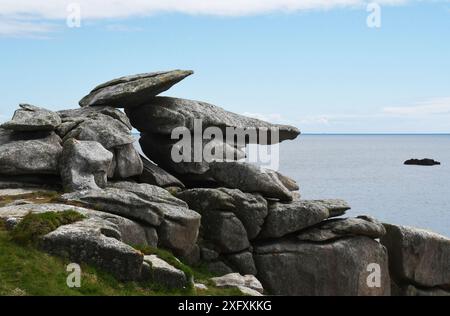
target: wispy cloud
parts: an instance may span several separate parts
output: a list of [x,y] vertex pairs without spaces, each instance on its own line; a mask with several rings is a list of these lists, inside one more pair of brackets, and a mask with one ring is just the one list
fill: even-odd
[[48,34],[56,30],[55,25],[50,23],[45,22],[45,23],[33,20],[27,21],[29,20],[4,18],[0,16],[0,37],[21,37],[44,38],[48,38]]
[[[0,35],[38,34],[50,31],[48,26],[40,24],[37,19],[42,21],[57,20],[65,20],[68,15],[68,5],[74,3],[80,6],[82,19],[89,20],[110,19],[136,17],[141,17],[159,13],[173,12],[194,15],[235,16],[243,16],[263,14],[274,12],[294,12],[308,10],[324,10],[349,7],[362,7],[371,0],[166,0],[162,1],[152,0],[50,0],[43,1],[31,0],[0,0],[0,18],[1,28]],[[377,3],[384,5],[396,5],[403,4],[416,0],[378,0]]]
[[443,98],[436,98],[424,101],[411,106],[397,107],[387,107],[383,109],[383,113],[390,115],[413,116],[448,114],[450,114],[450,97],[445,97]]

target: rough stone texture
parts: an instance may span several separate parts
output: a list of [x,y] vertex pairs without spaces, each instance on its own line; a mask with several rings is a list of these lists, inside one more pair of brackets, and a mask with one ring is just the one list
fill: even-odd
[[73,262],[84,262],[96,265],[111,273],[121,280],[136,280],[140,278],[143,257],[141,253],[135,250],[131,247],[116,239],[116,236],[109,236],[107,231],[100,225],[102,221],[92,218],[69,225],[62,226],[42,238],[41,246],[43,250],[54,255],[62,256],[66,256]]
[[148,73],[122,77],[117,79],[112,80],[98,86],[91,91],[89,95],[85,96],[79,103],[81,107],[105,105],[121,108],[128,107],[132,107],[144,104],[150,100],[155,96],[169,89],[174,85],[194,73],[191,71],[175,70],[173,71]]
[[437,288],[433,289],[420,289],[412,285],[407,286],[397,291],[399,292],[393,293],[393,295],[398,296],[446,296],[450,297],[450,291],[445,291],[441,289]]
[[263,197],[258,194],[244,193],[240,190],[223,188],[213,189],[192,189],[183,191],[177,194],[177,197],[183,200],[193,209],[202,214],[209,211],[216,210],[232,212],[235,214],[245,227],[249,240],[254,239],[259,233],[266,217],[268,213],[267,201]]
[[199,214],[187,208],[186,203],[174,197],[164,189],[146,184],[140,184],[128,182],[109,183],[109,187],[104,190],[94,190],[77,192],[63,195],[61,199],[66,202],[78,203],[102,211],[115,214],[139,221],[151,226],[158,226],[159,245],[174,250],[176,254],[183,255],[189,253],[197,240],[200,223],[201,218]]
[[107,173],[114,156],[99,143],[91,141],[78,141],[74,139],[70,139],[64,143],[63,150],[60,161],[60,171],[64,190],[67,192],[72,192],[80,190],[93,190],[106,187],[107,181]]
[[[209,127],[217,127],[221,128],[225,138],[227,127],[237,128],[242,130],[246,129],[248,133],[257,135],[260,130],[266,135],[268,130],[275,129],[279,131],[279,141],[295,139],[300,133],[297,128],[290,126],[273,124],[252,118],[247,117],[226,111],[220,107],[202,102],[189,100],[165,97],[156,97],[146,104],[139,107],[127,110],[127,113],[133,126],[143,132],[170,135],[173,129],[179,127],[187,127],[192,133],[194,130],[194,120],[202,120],[202,126],[203,130]],[[271,135],[269,135],[264,143],[271,143]],[[253,142],[264,142],[262,139],[252,139]]]
[[92,116],[95,117],[99,113],[110,117],[119,121],[129,128],[129,130],[132,130],[132,126],[126,114],[120,110],[112,107],[106,106],[98,106],[94,107],[88,107],[59,111],[58,114],[61,118],[63,122],[68,123],[77,124],[88,118]]
[[[245,152],[220,141],[216,140],[212,141],[204,140],[200,159],[196,159],[195,153],[194,142],[190,141],[186,143],[181,143],[177,140],[171,140],[170,136],[145,133],[142,134],[139,142],[143,151],[147,157],[159,165],[168,170],[181,174],[203,174],[207,172],[211,161],[216,160],[225,161],[228,157],[232,160],[237,160],[245,158]],[[212,148],[216,150],[216,156],[208,158],[203,155],[205,146],[210,146],[207,148]],[[180,153],[180,157],[177,158],[172,155],[173,152]]]
[[250,296],[257,297],[262,296],[264,295],[259,292],[250,288],[242,286],[238,286],[237,288],[241,291],[241,293],[245,295],[246,296]]
[[225,256],[228,263],[230,263],[230,265],[234,267],[236,271],[244,275],[257,275],[257,271],[253,257],[252,253],[248,251],[240,253]]
[[280,181],[288,190],[292,192],[301,190],[300,189],[299,186],[296,181],[284,175],[279,172],[274,171],[274,172]]
[[276,202],[269,203],[269,211],[262,230],[259,236],[261,238],[279,238],[292,233],[301,231],[302,230],[315,225],[327,219],[331,216],[330,211],[323,203],[319,203],[315,201],[302,200],[298,200],[288,204]]
[[259,193],[268,198],[278,199],[282,201],[292,201],[292,194],[281,182],[275,174],[271,171],[267,171],[251,164],[240,162],[212,162],[210,165],[209,175],[222,185],[229,188],[238,189],[244,192],[255,193]]
[[356,218],[338,219],[329,220],[321,223],[318,227],[314,227],[306,230],[297,235],[297,241],[321,242],[330,241],[344,237],[353,236],[364,236],[375,239],[380,238],[385,235],[386,231],[383,225],[374,218],[367,216],[360,216]]
[[215,275],[220,275],[220,276],[228,274],[233,273],[233,271],[228,265],[221,261],[214,261],[216,262],[211,262],[207,263],[206,267],[209,272]]
[[57,126],[61,124],[61,120],[59,116],[54,112],[41,108],[32,105],[24,104],[20,104],[20,109],[15,112],[12,120],[1,125],[1,128],[16,131],[32,132],[35,131],[53,131]]
[[211,280],[215,286],[220,288],[241,287],[246,287],[256,291],[260,293],[264,293],[264,289],[261,283],[255,276],[251,275],[245,275],[243,276],[238,273],[232,273],[220,277],[212,278]]
[[187,287],[189,282],[184,272],[174,267],[166,262],[155,255],[150,255],[148,256],[144,256],[144,262],[148,263],[150,271],[148,272],[149,280],[164,287],[169,288],[176,288],[181,289]]
[[154,185],[165,188],[174,187],[183,188],[185,187],[183,183],[175,177],[153,163],[146,158],[141,155],[141,159],[143,163],[143,171],[139,178],[139,182]]
[[141,175],[143,171],[143,163],[141,159],[139,154],[134,147],[133,144],[126,144],[128,145],[119,146],[115,148],[115,159],[116,161],[114,178],[126,179],[135,176]]
[[424,230],[402,226],[398,226],[385,224],[387,233],[381,240],[382,244],[388,249],[391,273],[398,283],[403,284],[410,284],[417,285],[421,287],[438,287],[444,289],[450,289],[450,239],[440,235]]
[[134,139],[132,136],[128,127],[120,121],[108,115],[100,113],[92,113],[89,117],[83,118],[81,122],[64,136],[63,141],[73,138],[79,140],[92,141],[96,141],[102,144],[107,149],[111,149],[115,147],[134,143]]
[[328,199],[326,200],[311,200],[311,202],[322,205],[328,209],[331,217],[333,217],[340,216],[345,214],[347,210],[350,210],[351,208],[347,202],[343,200],[337,199]]
[[61,191],[61,180],[59,175],[19,175],[15,176],[9,175],[0,175],[0,189],[31,189],[41,191],[49,190],[52,191]]
[[37,174],[50,175],[54,175],[58,174],[58,162],[62,151],[61,140],[54,132],[38,132],[34,133],[18,132],[13,132],[0,129],[0,174],[17,176],[18,175],[33,175]]
[[249,248],[250,245],[245,228],[239,219],[232,212],[209,211],[202,214],[202,230],[204,239],[213,242],[220,251],[222,253],[234,253],[242,251]]
[[[356,237],[323,244],[315,244],[290,241],[275,241],[271,243],[255,247],[254,257],[258,271],[258,278],[270,294],[277,295],[302,296],[373,296],[390,295],[390,282],[387,251],[381,244],[367,237]],[[381,287],[369,287],[367,281],[373,271],[368,271],[369,264],[378,264],[381,269]]]

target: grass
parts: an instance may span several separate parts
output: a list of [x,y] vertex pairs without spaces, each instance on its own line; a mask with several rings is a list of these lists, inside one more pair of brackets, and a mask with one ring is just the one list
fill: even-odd
[[[208,285],[208,291],[198,291],[192,288],[184,290],[170,290],[158,287],[154,284],[132,282],[124,283],[117,280],[110,274],[89,265],[82,265],[81,288],[69,288],[65,282],[69,274],[66,270],[67,266],[70,262],[65,259],[49,255],[40,251],[30,243],[19,244],[13,240],[11,232],[7,232],[5,223],[0,219],[0,296],[19,296],[23,295],[36,296],[171,296],[175,295],[224,296],[243,296],[239,289],[220,289],[213,286],[208,280],[212,276],[209,272],[197,267],[190,268],[177,260],[170,252],[158,249],[141,249],[149,254],[155,254],[184,271],[195,277],[196,281]],[[53,221],[52,214],[50,221]],[[44,217],[48,219],[48,214]]]
[[31,213],[27,214],[14,228],[11,232],[12,240],[23,245],[34,244],[38,242],[39,238],[55,230],[61,226],[71,224],[84,219],[86,217],[75,211],[69,210],[67,211],[61,212]]
[[54,202],[60,197],[60,193],[52,191],[39,191],[37,192],[29,193],[25,194],[9,196],[0,196],[0,207],[6,206],[8,204],[18,200],[25,200],[32,203],[37,204],[41,204]]

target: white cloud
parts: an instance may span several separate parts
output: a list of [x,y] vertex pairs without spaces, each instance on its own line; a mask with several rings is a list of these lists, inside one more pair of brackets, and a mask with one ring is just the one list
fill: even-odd
[[[66,20],[68,13],[67,9],[69,4],[75,3],[80,4],[82,19],[90,20],[124,18],[146,16],[158,13],[173,12],[195,15],[240,16],[263,14],[274,12],[293,12],[306,10],[327,9],[364,6],[370,0],[163,0],[80,0],[0,0],[0,15],[1,35],[18,35],[26,33],[34,34],[49,31],[45,26],[36,23],[36,19],[47,20]],[[413,0],[377,0],[378,4],[393,5],[402,4]]]
[[446,97],[442,98],[436,98],[418,103],[412,106],[398,107],[387,107],[383,109],[383,113],[389,115],[412,116],[433,115],[446,114],[450,114],[450,97]]

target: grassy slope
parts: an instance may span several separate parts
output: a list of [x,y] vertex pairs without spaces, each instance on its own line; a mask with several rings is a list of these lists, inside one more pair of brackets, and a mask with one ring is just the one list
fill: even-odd
[[70,263],[66,260],[45,254],[31,246],[22,246],[12,241],[10,235],[4,228],[0,221],[0,295],[15,295],[74,296],[82,295],[99,296],[124,296],[163,295],[241,295],[237,289],[221,289],[215,288],[206,280],[211,276],[200,269],[192,269],[196,280],[208,283],[209,291],[197,292],[193,289],[176,291],[158,288],[151,284],[121,283],[109,274],[86,265],[82,266],[81,288],[67,288],[66,279],[69,273],[66,272],[66,266]]

